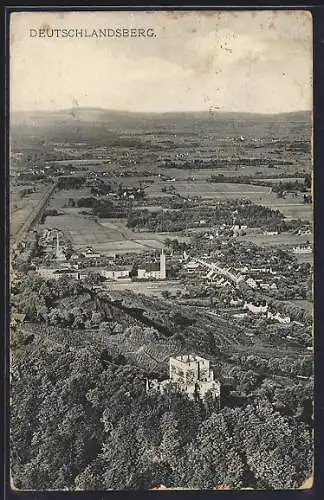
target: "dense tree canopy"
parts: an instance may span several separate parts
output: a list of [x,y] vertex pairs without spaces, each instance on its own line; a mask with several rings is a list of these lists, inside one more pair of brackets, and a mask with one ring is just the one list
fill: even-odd
[[[11,410],[11,453],[12,475],[15,486],[21,489],[95,489],[148,489],[158,485],[209,488],[225,485],[232,488],[246,486],[276,489],[297,487],[311,474],[312,438],[311,380],[298,381],[288,386],[272,379],[272,374],[311,376],[312,370],[311,357],[307,355],[294,358],[287,356],[264,358],[255,354],[231,353],[221,359],[216,337],[229,329],[232,339],[241,334],[239,328],[200,313],[183,306],[179,307],[161,299],[158,303],[150,297],[125,294],[124,299],[115,304],[91,289],[91,283],[82,283],[64,278],[54,281],[47,281],[30,271],[14,292],[19,295],[18,310],[26,315],[27,326],[14,326],[11,337],[12,360],[11,365],[12,387]],[[239,405],[224,382],[221,410],[210,396],[204,402],[191,400],[171,385],[163,394],[145,391],[146,378],[165,377],[154,357],[159,361],[163,350],[176,351],[181,347],[211,356],[220,371],[227,367],[232,386],[238,394]],[[162,334],[157,327],[163,323],[170,336]],[[143,349],[147,350],[149,362],[143,362]]]
[[[145,372],[128,364],[120,365],[114,360],[104,363],[99,346],[82,345],[82,341],[64,341],[53,332],[48,334],[39,335],[16,354],[12,365],[13,385],[11,410],[12,470],[14,482],[17,488],[38,489],[126,489],[149,488],[159,484],[206,488],[225,485],[236,488],[249,484],[271,488],[289,488],[298,486],[308,476],[311,466],[311,434],[304,422],[276,411],[270,401],[271,394],[278,402],[285,398],[284,394],[272,388],[268,394],[255,399],[255,403],[239,408],[224,408],[220,410],[189,400],[186,396],[171,389],[165,395],[145,392]],[[255,384],[253,372],[242,378],[242,384]]]

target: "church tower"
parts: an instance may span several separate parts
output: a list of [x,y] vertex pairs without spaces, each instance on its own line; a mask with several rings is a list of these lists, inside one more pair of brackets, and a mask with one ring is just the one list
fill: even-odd
[[56,234],[56,258],[59,259],[60,252],[59,237],[58,231]]
[[160,279],[166,280],[166,258],[163,248],[160,255]]
[[57,261],[62,262],[66,261],[66,258],[64,253],[60,247],[59,239],[59,235],[57,231],[56,236],[56,253],[55,251],[56,259]]

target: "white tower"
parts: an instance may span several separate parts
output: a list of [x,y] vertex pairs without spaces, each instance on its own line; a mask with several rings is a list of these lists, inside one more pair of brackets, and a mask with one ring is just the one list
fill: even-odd
[[59,246],[59,235],[57,231],[56,236],[56,256],[58,259],[60,247]]
[[57,231],[56,236],[56,260],[62,262],[66,261],[66,258],[64,253],[61,249],[59,243],[59,234]]
[[166,280],[166,257],[164,253],[164,252],[163,248],[160,255],[160,279]]

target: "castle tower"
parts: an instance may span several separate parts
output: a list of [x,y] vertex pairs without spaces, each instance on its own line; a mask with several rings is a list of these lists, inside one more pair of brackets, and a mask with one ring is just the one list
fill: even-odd
[[160,279],[166,279],[166,257],[164,253],[164,252],[163,248],[160,255]]

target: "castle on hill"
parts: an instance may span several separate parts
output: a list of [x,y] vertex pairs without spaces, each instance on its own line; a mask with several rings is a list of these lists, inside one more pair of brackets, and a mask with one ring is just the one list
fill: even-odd
[[167,387],[171,384],[175,386],[181,391],[186,393],[190,399],[196,400],[199,399],[204,400],[207,394],[209,394],[220,403],[220,382],[215,379],[213,370],[210,367],[210,361],[195,354],[189,354],[169,358],[169,378],[162,381],[155,380],[146,380],[146,391],[157,390],[163,393]]

